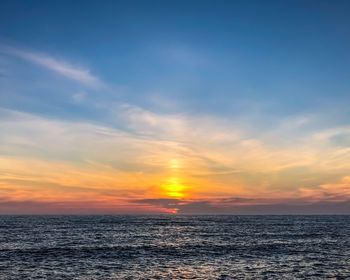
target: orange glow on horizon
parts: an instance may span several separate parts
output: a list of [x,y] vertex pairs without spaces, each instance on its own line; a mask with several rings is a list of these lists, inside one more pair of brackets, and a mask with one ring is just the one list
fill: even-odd
[[168,209],[164,209],[164,212],[168,214],[177,214],[179,210],[180,209],[175,208],[172,208]]

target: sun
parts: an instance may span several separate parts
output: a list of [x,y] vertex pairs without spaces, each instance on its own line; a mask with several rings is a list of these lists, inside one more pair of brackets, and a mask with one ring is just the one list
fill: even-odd
[[170,177],[166,182],[163,187],[163,189],[165,193],[168,197],[179,198],[183,198],[185,195],[185,186],[180,182],[179,178],[175,177]]
[[161,190],[163,194],[167,197],[172,198],[181,199],[185,197],[185,193],[187,189],[183,182],[182,170],[183,168],[183,162],[180,161],[178,157],[172,157],[168,162],[168,163],[167,167],[169,172],[165,178],[161,186]]

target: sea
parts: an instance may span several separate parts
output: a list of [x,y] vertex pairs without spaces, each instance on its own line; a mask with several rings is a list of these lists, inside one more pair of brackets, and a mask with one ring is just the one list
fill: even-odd
[[350,279],[350,216],[333,215],[325,216],[262,216],[186,216],[178,215],[136,216],[101,215],[97,216],[0,216],[0,279],[132,279]]

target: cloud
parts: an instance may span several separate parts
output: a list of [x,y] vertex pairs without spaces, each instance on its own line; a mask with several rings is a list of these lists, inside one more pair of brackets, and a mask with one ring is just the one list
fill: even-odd
[[302,187],[299,189],[300,197],[315,201],[319,201],[323,200],[339,202],[350,199],[350,176],[345,176],[338,181],[331,183],[324,183],[316,187]]
[[[230,123],[217,118],[183,115],[160,114],[133,106],[126,106],[115,119],[119,123],[124,123],[122,128],[87,122],[62,120],[9,110],[0,109],[0,189],[10,197],[22,200],[30,198],[36,201],[66,201],[75,205],[78,199],[89,201],[102,201],[112,209],[116,209],[122,200],[127,200],[126,206],[146,207],[149,211],[189,213],[242,213],[259,213],[259,210],[270,211],[299,211],[298,205],[306,211],[321,209],[320,203],[345,206],[350,197],[348,173],[350,167],[349,152],[328,142],[333,133],[314,142],[314,138],[323,131],[311,132],[287,146],[270,145],[259,138],[248,138],[242,128],[238,129],[234,122]],[[171,187],[178,187],[185,192],[182,199],[165,195],[171,193]],[[11,187],[15,192],[5,192]]]
[[[315,202],[298,200],[287,202],[283,201],[273,201],[266,199],[233,198],[230,203],[230,199],[206,200],[171,200],[164,198],[166,199],[143,199],[131,201],[132,203],[139,204],[144,204],[160,206],[172,213],[175,211],[179,214],[193,215],[204,214],[210,215],[215,214],[233,215],[242,214],[244,215],[249,214],[255,215],[264,214],[350,214],[350,199],[345,199],[341,201],[333,201],[323,200]],[[247,204],[240,204],[243,201]]]
[[165,205],[175,205],[177,204],[182,201],[178,199],[164,198],[157,198],[159,199],[154,198],[152,199],[141,199],[135,200],[132,202],[148,204]]
[[78,83],[88,87],[97,88],[101,87],[103,84],[101,80],[97,77],[92,74],[89,69],[83,68],[72,64],[66,61],[59,59],[53,57],[46,54],[38,53],[7,46],[1,46],[0,52],[15,56],[30,62],[34,63],[43,67],[50,70]]
[[350,147],[350,134],[348,130],[347,132],[341,133],[338,134],[330,138],[330,142],[337,146],[346,148],[349,147]]
[[24,215],[61,214],[84,214],[82,215],[91,214],[157,214],[161,211],[156,208],[141,207],[135,208],[134,205],[120,205],[116,204],[112,206],[108,204],[98,203],[94,200],[75,201],[74,203],[65,201],[54,201],[56,202],[48,201],[49,202],[41,201],[36,201],[28,199],[26,200],[15,201],[6,199],[0,197],[0,213],[4,215],[10,214],[11,215]]

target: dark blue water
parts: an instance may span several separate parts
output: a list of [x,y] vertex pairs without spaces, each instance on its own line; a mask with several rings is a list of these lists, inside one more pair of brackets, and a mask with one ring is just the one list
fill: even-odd
[[0,216],[0,279],[350,279],[350,216]]

